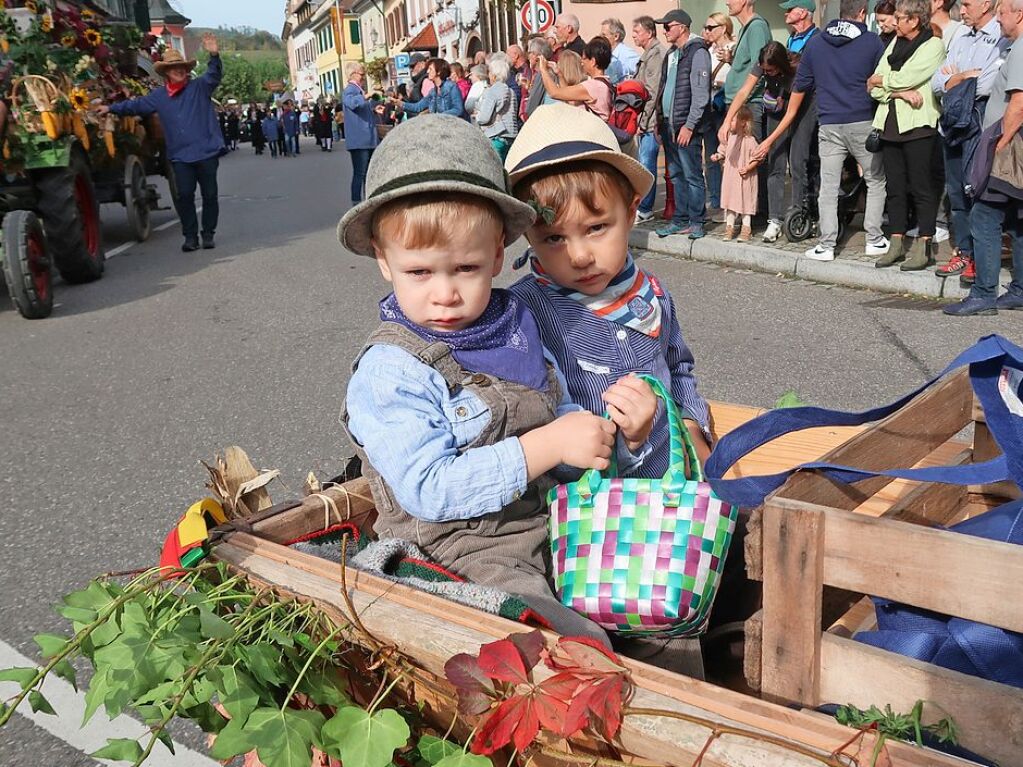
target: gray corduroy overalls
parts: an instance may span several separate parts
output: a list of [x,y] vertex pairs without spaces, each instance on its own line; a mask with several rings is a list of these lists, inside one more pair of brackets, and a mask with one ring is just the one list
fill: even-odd
[[[498,512],[481,517],[438,523],[421,520],[404,511],[347,426],[347,410],[343,408],[341,421],[363,463],[363,474],[369,481],[378,514],[374,529],[380,538],[398,538],[413,542],[438,563],[472,582],[488,585],[519,596],[560,634],[592,636],[607,644],[607,636],[599,626],[560,603],[554,595],[548,578],[550,558],[548,539],[548,514],[544,497],[550,485],[546,480],[530,483],[524,495]],[[463,369],[453,357],[447,344],[426,342],[398,323],[383,322],[369,339],[353,366],[353,372],[364,352],[372,345],[387,344],[399,347],[441,374],[451,392],[465,388],[481,399],[489,410],[490,419],[477,438],[461,450],[493,445],[505,439],[518,436],[554,420],[562,391],[552,368],[548,368],[548,388],[545,392]]]

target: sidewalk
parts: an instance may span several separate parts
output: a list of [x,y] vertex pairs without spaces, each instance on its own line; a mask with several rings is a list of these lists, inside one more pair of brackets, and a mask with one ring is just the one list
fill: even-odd
[[[764,227],[754,224],[754,238],[748,243],[725,242],[721,240],[723,225],[710,223],[706,226],[707,236],[695,241],[682,234],[659,239],[653,231],[664,223],[658,216],[649,222],[635,226],[630,236],[630,244],[637,249],[693,260],[711,262],[814,281],[867,289],[882,292],[959,300],[968,294],[968,289],[960,285],[958,277],[942,278],[936,276],[934,266],[919,272],[901,272],[897,266],[880,269],[875,268],[873,257],[864,256],[865,237],[861,230],[856,229],[859,219],[853,222],[852,231],[836,250],[836,259],[830,262],[821,262],[806,258],[802,253],[816,242],[812,239],[797,243],[788,243],[783,236],[774,245],[761,242]],[[936,256],[938,264],[946,262],[952,253],[948,241],[938,244]],[[1008,270],[1003,268],[999,286],[1010,281]]]

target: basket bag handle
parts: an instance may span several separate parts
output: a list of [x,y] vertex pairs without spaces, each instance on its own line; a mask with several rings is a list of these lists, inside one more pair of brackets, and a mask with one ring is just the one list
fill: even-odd
[[[983,338],[958,356],[937,376],[900,399],[888,405],[858,413],[838,411],[815,407],[800,407],[767,412],[720,438],[706,466],[708,480],[717,495],[730,504],[746,507],[759,506],[796,471],[817,470],[834,480],[846,484],[878,476],[960,485],[984,484],[1010,480],[1023,487],[1023,382],[1023,350],[997,334]],[[901,409],[920,393],[954,370],[968,365],[971,385],[984,411],[987,425],[1004,454],[985,462],[953,467],[906,468],[886,470],[869,470],[821,462],[807,463],[777,474],[729,479],[723,477],[737,461],[760,446],[788,433],[821,426],[855,426],[879,420]],[[1007,382],[1003,375],[1006,370],[1013,370],[1015,378]],[[1018,392],[1001,391],[1014,385],[1019,388]]]
[[[703,482],[704,474],[690,434],[673,399],[661,381],[654,376],[640,373],[638,377],[650,386],[657,397],[663,401],[669,429],[669,466],[662,479],[661,489],[664,494],[664,506],[678,508],[686,482],[686,457],[689,462],[693,479]],[[617,459],[613,449],[610,468],[605,473],[595,469],[588,469],[577,483],[580,505],[591,506],[595,495],[604,480],[618,477]],[[609,414],[605,413],[605,418],[610,418]]]

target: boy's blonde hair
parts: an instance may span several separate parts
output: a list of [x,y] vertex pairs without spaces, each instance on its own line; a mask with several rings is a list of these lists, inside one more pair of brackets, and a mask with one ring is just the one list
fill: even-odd
[[502,215],[496,204],[475,195],[452,193],[441,194],[424,194],[398,198],[381,206],[373,216],[372,225],[372,239],[377,246],[384,242],[398,242],[403,247],[409,249],[441,247],[451,244],[455,234],[487,228],[503,241],[504,224]]
[[[601,198],[613,198],[619,196],[628,209],[637,194],[628,178],[618,170],[607,163],[596,160],[581,160],[560,165],[549,166],[527,176],[516,183],[513,192],[516,197],[542,208],[548,208],[554,211],[554,223],[561,221],[578,202],[593,215],[600,211],[599,202]],[[538,216],[537,225],[541,224],[542,220]]]

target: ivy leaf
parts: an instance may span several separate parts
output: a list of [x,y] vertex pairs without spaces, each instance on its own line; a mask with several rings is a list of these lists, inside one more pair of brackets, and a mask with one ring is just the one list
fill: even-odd
[[562,637],[546,655],[545,662],[551,669],[570,671],[577,674],[621,674],[628,675],[628,671],[617,656],[597,641],[584,637]]
[[170,734],[165,730],[160,730],[159,732],[155,733],[157,738],[165,745],[172,755],[176,755],[174,743]]
[[107,745],[90,755],[94,759],[104,759],[116,761],[137,762],[144,752],[142,747],[137,741],[130,739],[108,739]]
[[37,676],[37,668],[18,667],[0,670],[0,682],[14,682],[20,685],[23,691],[27,688]]
[[465,715],[479,715],[489,710],[495,694],[494,685],[481,668],[475,657],[465,653],[453,655],[445,664],[445,676],[455,688],[458,695],[458,711]]
[[286,680],[282,673],[280,666],[280,653],[272,644],[261,642],[250,646],[238,646],[238,653],[242,658],[248,671],[259,681],[270,686],[276,686],[284,684]]
[[395,750],[404,746],[411,733],[406,722],[395,710],[387,709],[378,711],[372,715],[358,707],[348,706],[341,709],[322,728],[324,748],[329,754],[339,757],[346,767],[387,767],[390,763]]
[[69,607],[98,611],[109,605],[115,599],[103,584],[96,581],[91,581],[86,588],[79,591],[70,593],[62,598],[63,603]]
[[522,751],[534,740],[539,731],[539,720],[537,712],[530,699],[521,695],[513,695],[501,703],[498,707],[485,721],[472,743],[471,749],[473,753],[487,755],[492,754],[510,743],[514,744],[516,750]]
[[423,760],[434,767],[447,758],[453,755],[463,753],[463,748],[455,744],[437,737],[427,735],[420,738],[417,745],[417,749]]
[[97,614],[95,610],[64,605],[56,607],[56,612],[66,619],[73,622],[81,624],[89,624],[96,620]]
[[71,663],[65,658],[60,661],[54,666],[53,671],[56,675],[71,684],[74,689],[78,692],[77,675],[75,670]]
[[434,765],[434,767],[493,767],[491,760],[484,756],[462,752],[460,749],[458,752],[446,757]]
[[483,645],[480,649],[478,660],[479,666],[486,675],[495,680],[517,684],[523,684],[529,682],[526,668],[521,654],[517,646],[508,639],[503,639]]
[[270,708],[260,708],[253,712],[243,728],[251,740],[261,761],[268,767],[308,767],[312,758],[312,745],[320,746],[320,731],[325,719],[318,711]]
[[255,744],[252,739],[250,734],[243,730],[245,722],[240,719],[232,719],[220,732],[215,739],[209,753],[212,758],[222,761],[227,761],[236,756],[247,753],[255,748]]
[[46,698],[37,690],[32,690],[28,696],[29,703],[33,712],[40,712],[56,716],[56,712]]
[[305,694],[317,705],[328,705],[336,708],[351,705],[351,701],[345,691],[345,685],[339,676],[331,671],[326,671],[322,673],[315,673],[311,671],[304,676],[298,690]]
[[93,653],[98,648],[108,645],[120,636],[122,632],[120,627],[112,615],[109,619],[95,628],[88,637],[93,648]]
[[111,687],[109,679],[109,671],[106,669],[98,669],[89,682],[85,697],[86,704],[82,724],[83,727],[92,717],[105,700],[107,695],[111,692]]
[[200,629],[202,636],[206,639],[228,639],[234,636],[235,630],[229,623],[208,609],[200,611]]
[[776,401],[774,405],[774,409],[783,409],[806,406],[806,404],[799,396],[796,391],[791,389],[784,392]]
[[228,713],[232,722],[245,723],[250,715],[259,705],[260,693],[249,676],[233,667],[221,667],[220,696],[220,702]]
[[56,656],[62,652],[67,646],[67,638],[59,635],[45,633],[36,635],[33,639],[40,648],[43,658],[47,660]]

